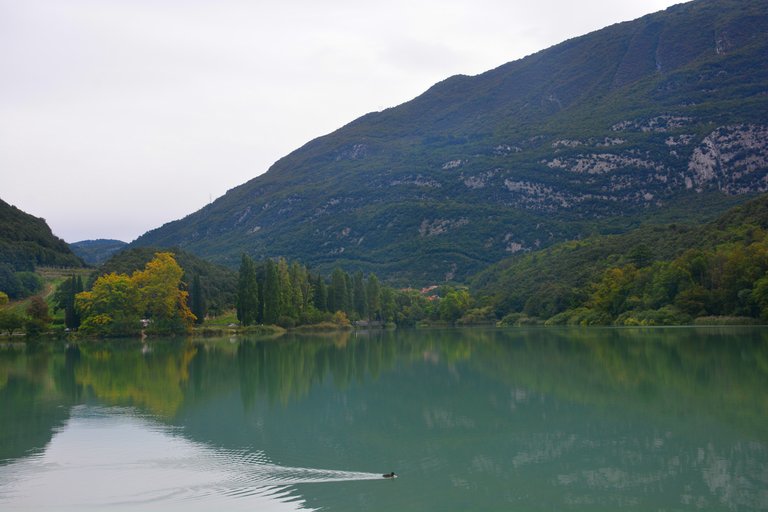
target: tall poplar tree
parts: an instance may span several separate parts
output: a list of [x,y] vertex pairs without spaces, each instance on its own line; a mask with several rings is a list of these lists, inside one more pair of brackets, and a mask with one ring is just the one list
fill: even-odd
[[319,274],[315,278],[313,285],[313,303],[315,307],[318,311],[328,311],[327,298],[327,287],[324,278]]
[[381,320],[381,287],[378,279],[375,274],[371,274],[368,279],[366,285],[367,311],[369,319],[376,320]]
[[190,294],[190,301],[191,303],[190,308],[192,312],[196,317],[195,323],[202,324],[205,318],[207,311],[207,307],[201,283],[200,275],[196,274],[193,279]]
[[263,315],[265,324],[276,324],[280,316],[280,298],[279,281],[277,264],[269,258],[266,263],[266,268],[264,290],[264,302]]
[[363,275],[361,271],[355,273],[353,280],[353,309],[359,319],[366,318],[367,312],[367,302],[365,284]]
[[344,299],[344,306],[340,309],[349,315],[354,308],[353,295],[353,283],[352,278],[349,273],[343,271],[343,275],[345,280],[345,289],[346,293]]
[[381,317],[384,322],[392,322],[396,320],[396,316],[397,306],[394,291],[389,287],[384,286],[381,291]]
[[306,311],[312,299],[311,294],[311,288],[307,271],[305,267],[297,262],[293,262],[290,267],[291,293],[292,308],[296,313],[297,318]]
[[292,309],[292,291],[291,280],[287,261],[282,257],[277,260],[278,290],[279,304],[277,318],[278,322],[281,316],[286,316],[294,318],[298,316],[297,312]]
[[57,289],[54,295],[55,311],[62,309],[64,310],[65,327],[75,330],[79,328],[81,320],[80,315],[75,306],[75,296],[79,293],[83,291],[83,285],[81,277],[73,275],[62,283]]
[[330,286],[328,292],[328,310],[332,312],[347,310],[347,298],[348,294],[345,273],[338,266],[332,273]]
[[252,259],[248,255],[243,254],[241,260],[238,279],[237,308],[237,317],[241,324],[245,326],[255,324],[258,319],[259,307],[258,286],[255,265]]

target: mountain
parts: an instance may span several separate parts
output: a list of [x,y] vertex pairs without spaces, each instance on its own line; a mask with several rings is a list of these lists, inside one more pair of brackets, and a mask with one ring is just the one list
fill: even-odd
[[35,217],[5,202],[0,199],[0,265],[5,265],[16,271],[34,270],[36,266],[79,267],[84,267],[83,261],[73,253],[65,242],[54,235],[44,219]]
[[69,244],[70,249],[87,263],[91,265],[98,265],[109,259],[112,255],[125,247],[127,243],[122,241],[109,239],[99,239],[95,240],[87,240],[76,242]]
[[450,77],[404,105],[365,115],[334,132],[310,142],[276,162],[267,172],[232,190],[197,212],[144,234],[133,245],[178,246],[234,268],[242,251],[256,258],[287,256],[326,272],[338,264],[349,270],[373,271],[395,283],[409,284],[461,280],[508,256],[597,233],[620,232],[647,221],[704,221],[768,188],[768,4],[763,0],[697,0],[573,39],[479,75]]

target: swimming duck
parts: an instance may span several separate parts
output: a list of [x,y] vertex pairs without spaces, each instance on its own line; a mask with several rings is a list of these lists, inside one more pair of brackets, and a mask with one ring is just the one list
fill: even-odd
[[397,478],[397,475],[394,473],[396,472],[391,472],[387,474],[382,474],[383,478]]

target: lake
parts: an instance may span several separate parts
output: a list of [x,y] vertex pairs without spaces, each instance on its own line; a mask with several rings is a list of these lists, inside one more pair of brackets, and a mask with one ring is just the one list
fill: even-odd
[[[712,328],[578,329],[463,329],[350,332],[311,336],[289,335],[269,340],[250,339],[158,340],[3,345],[0,351],[0,511],[79,510],[439,511],[768,510],[768,328]],[[392,470],[398,479],[381,478]]]

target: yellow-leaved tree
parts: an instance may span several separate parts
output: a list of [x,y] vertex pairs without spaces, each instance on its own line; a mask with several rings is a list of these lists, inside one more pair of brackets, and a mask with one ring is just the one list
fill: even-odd
[[168,252],[156,253],[154,259],[147,263],[144,270],[133,273],[132,278],[138,289],[146,315],[150,322],[148,330],[165,334],[185,332],[190,330],[196,318],[189,308],[187,302],[188,292],[181,289],[183,270],[176,261],[172,253]]
[[154,259],[147,263],[144,270],[135,272],[131,275],[111,273],[98,278],[90,291],[82,292],[76,296],[76,306],[83,319],[80,329],[88,333],[104,336],[137,335],[142,329],[141,318],[149,319],[147,331],[163,334],[176,334],[190,331],[195,318],[187,305],[187,292],[181,289],[183,271],[171,253],[155,253]]
[[91,290],[79,293],[75,297],[76,308],[80,312],[82,320],[80,328],[84,332],[103,336],[118,335],[133,335],[139,333],[141,328],[140,322],[142,311],[140,297],[137,289],[131,278],[124,274],[111,273],[99,277],[95,282]]

